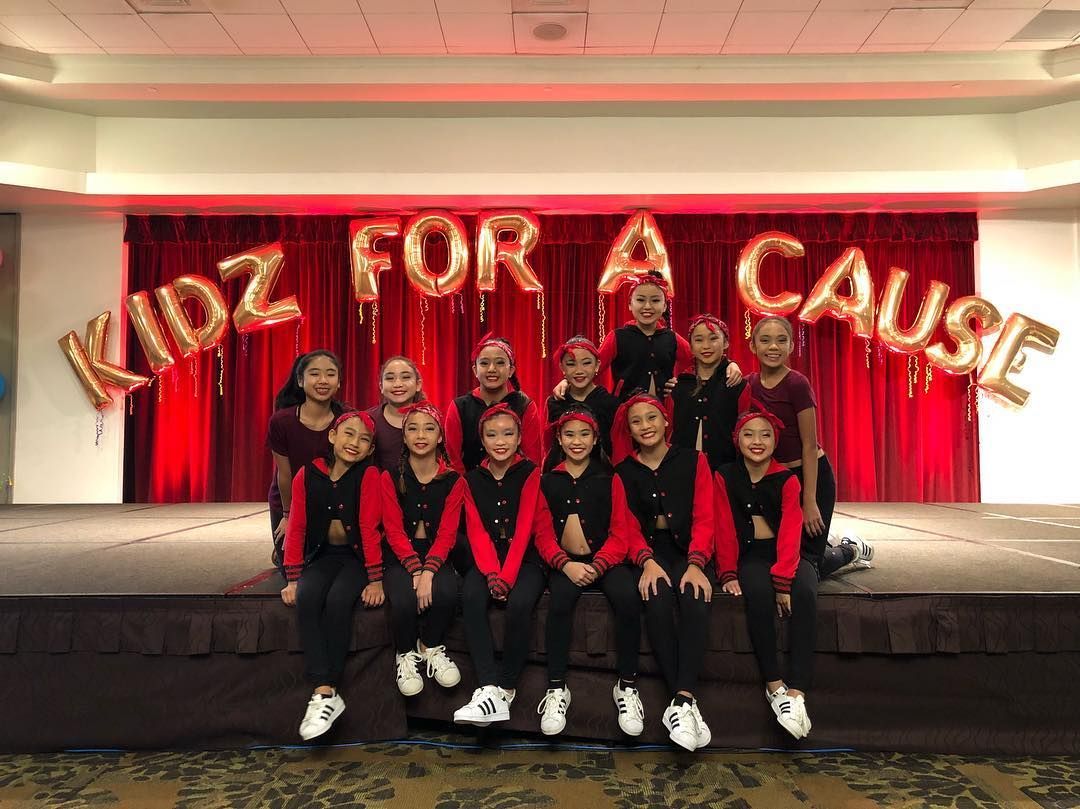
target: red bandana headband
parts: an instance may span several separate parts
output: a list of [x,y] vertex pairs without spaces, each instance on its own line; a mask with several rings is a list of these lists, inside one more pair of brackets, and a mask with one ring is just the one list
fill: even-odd
[[769,422],[777,434],[783,430],[785,424],[779,417],[767,409],[765,405],[751,396],[748,384],[739,397],[739,415],[732,435],[734,444],[738,447],[739,441],[739,435],[743,427],[749,422],[757,418],[762,418]]
[[641,286],[646,285],[652,285],[658,287],[662,292],[666,300],[671,300],[672,296],[670,286],[665,278],[659,275],[655,275],[651,273],[647,273],[642,275],[636,275],[624,281],[623,285],[628,286],[630,296]]
[[563,426],[571,421],[580,421],[589,425],[599,440],[600,431],[599,424],[593,415],[583,409],[577,409],[566,412],[555,421],[548,425],[548,429],[552,437],[557,438]]
[[520,434],[522,427],[520,417],[507,404],[501,402],[490,407],[481,414],[478,424],[478,433],[482,434],[484,423],[493,418],[504,415],[510,416],[517,426]]
[[688,337],[692,334],[696,327],[703,324],[713,333],[721,332],[730,343],[730,331],[728,325],[723,321],[713,315],[705,313],[698,315],[691,320],[689,326],[687,333]]
[[515,358],[513,350],[509,343],[506,340],[492,336],[490,333],[481,338],[481,339],[474,348],[471,357],[471,364],[475,366],[480,354],[483,349],[490,347],[494,347],[505,352],[507,355],[511,366],[516,366]]
[[615,415],[612,431],[612,463],[617,464],[632,453],[634,444],[629,425],[629,411],[632,406],[642,403],[652,405],[663,415],[667,423],[664,436],[665,441],[669,443],[673,424],[671,413],[663,402],[655,397],[646,393],[640,393],[631,397],[620,405]]
[[365,425],[372,436],[375,434],[375,425],[372,416],[366,412],[357,410],[352,410],[343,413],[335,419],[330,428],[330,429],[335,430],[346,421],[353,418],[359,418]]
[[440,432],[443,432],[443,416],[440,410],[433,403],[426,401],[422,401],[408,406],[399,411],[400,414],[403,418],[402,424],[403,426],[410,416],[415,413],[422,413],[428,415],[435,421],[439,428]]
[[565,342],[556,350],[554,358],[556,365],[560,365],[564,357],[575,350],[584,350],[590,353],[599,361],[599,355],[598,350],[594,343],[586,338],[578,336],[570,339]]

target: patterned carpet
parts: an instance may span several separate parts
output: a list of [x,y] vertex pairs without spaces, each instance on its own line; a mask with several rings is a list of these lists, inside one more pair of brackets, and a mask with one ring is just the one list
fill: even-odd
[[222,752],[49,754],[0,756],[0,809],[92,807],[214,809],[300,809],[323,807],[376,807],[454,809],[517,809],[527,807],[572,807],[634,809],[789,809],[871,809],[875,807],[1051,807],[1058,809],[1080,808],[1080,758],[1053,758],[1040,760],[855,753],[817,754],[715,753],[692,756],[665,750],[558,749],[529,742],[515,749],[450,749],[445,742],[471,745],[470,737],[426,736],[414,743],[311,749],[274,749]]

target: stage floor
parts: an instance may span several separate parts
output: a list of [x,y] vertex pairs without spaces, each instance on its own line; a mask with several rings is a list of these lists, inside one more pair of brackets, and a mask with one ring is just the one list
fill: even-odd
[[[269,519],[265,503],[230,504],[18,505],[0,507],[0,595],[263,595],[276,592],[282,586],[269,565]],[[872,569],[848,568],[822,584],[821,593],[878,596],[929,593],[1080,593],[1080,505],[1026,505],[851,503],[838,505],[833,530],[853,531],[874,542],[877,551]]]

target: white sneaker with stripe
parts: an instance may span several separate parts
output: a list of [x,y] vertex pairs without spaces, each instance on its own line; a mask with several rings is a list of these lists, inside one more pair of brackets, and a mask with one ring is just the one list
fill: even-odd
[[689,751],[697,750],[698,743],[698,727],[692,704],[675,705],[673,700],[665,710],[662,719],[663,724],[668,731],[670,740],[679,746]]
[[453,722],[460,724],[470,724],[483,727],[495,722],[508,720],[510,716],[509,710],[512,699],[504,690],[497,686],[487,685],[475,690],[469,702],[454,712]]
[[692,703],[693,713],[698,726],[697,749],[704,747],[711,743],[712,737],[710,729],[703,718],[696,699]]
[[805,737],[808,731],[804,728],[799,716],[796,700],[788,695],[786,687],[782,686],[775,691],[771,693],[766,688],[766,696],[776,716],[778,724],[797,740]]
[[569,688],[563,687],[561,688],[549,688],[537,708],[537,713],[541,715],[540,724],[541,732],[545,735],[557,735],[565,729],[566,721],[566,715],[571,699],[571,694]]
[[299,727],[299,734],[303,740],[310,740],[327,732],[332,726],[335,721],[345,710],[345,702],[336,692],[331,695],[314,693],[309,702],[304,716]]
[[874,546],[869,542],[858,535],[853,533],[847,533],[842,536],[839,544],[842,546],[850,546],[855,554],[851,564],[867,568],[872,567],[872,562],[874,555]]
[[632,687],[622,688],[616,683],[612,692],[612,697],[618,712],[618,720],[619,726],[623,733],[632,736],[639,736],[643,731],[644,710],[638,690]]

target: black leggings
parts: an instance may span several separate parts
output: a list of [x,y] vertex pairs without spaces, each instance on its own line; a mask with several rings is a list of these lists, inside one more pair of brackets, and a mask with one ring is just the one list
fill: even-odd
[[[622,680],[633,681],[637,673],[640,638],[640,618],[642,602],[637,586],[639,575],[631,566],[621,564],[613,567],[588,588],[578,587],[561,571],[552,571],[549,580],[550,595],[546,629],[546,642],[548,677],[550,681],[561,682],[566,676],[574,612],[583,591],[599,589],[605,594],[615,613],[615,626],[617,673]],[[584,556],[571,556],[572,561],[591,563],[592,555]]]
[[[776,540],[755,540],[740,552],[738,567],[738,579],[745,600],[748,631],[763,680],[768,683],[782,679],[777,655],[776,604],[770,569],[776,560]],[[815,568],[808,560],[801,557],[791,589],[791,613],[788,636],[789,645],[788,660],[789,676],[785,682],[789,688],[806,691],[812,683],[813,658],[816,641],[816,605],[818,580]]]
[[[514,689],[528,656],[535,607],[544,590],[546,577],[542,568],[537,564],[526,562],[521,565],[519,574],[506,602],[498,602],[491,598],[485,576],[474,566],[464,577],[462,600],[462,609],[466,640],[480,686],[498,685],[506,689]],[[501,671],[496,662],[492,635],[488,618],[488,608],[491,603],[504,607],[505,611],[502,664]]]
[[[824,578],[850,562],[853,557],[849,551],[828,545],[827,541],[835,508],[837,492],[835,476],[827,455],[823,455],[817,460],[818,470],[815,499],[824,523],[823,533],[816,537],[809,535],[804,528],[802,535],[802,544],[803,552],[812,558],[812,563],[817,567],[819,576]],[[802,467],[794,467],[793,470],[802,486],[803,482]]]
[[451,563],[443,564],[434,576],[432,584],[432,602],[422,617],[418,614],[416,593],[413,587],[413,577],[402,565],[392,550],[384,553],[386,560],[383,582],[390,611],[392,630],[397,653],[403,653],[415,650],[418,637],[425,647],[439,646],[443,644],[447,631],[455,616],[458,600],[458,578]]
[[352,633],[352,615],[355,604],[368,582],[364,565],[349,546],[326,545],[304,568],[297,589],[297,614],[305,658],[305,675],[311,684],[337,687],[343,671]]
[[[660,564],[671,579],[671,588],[662,579],[658,583],[658,595],[651,595],[644,604],[645,622],[652,647],[669,690],[673,695],[681,691],[694,693],[704,653],[709,615],[708,606],[703,598],[696,597],[691,586],[680,592],[673,592],[688,567],[686,553],[675,546],[668,531],[657,531],[651,544],[655,561]],[[678,610],[678,626],[675,616]]]

